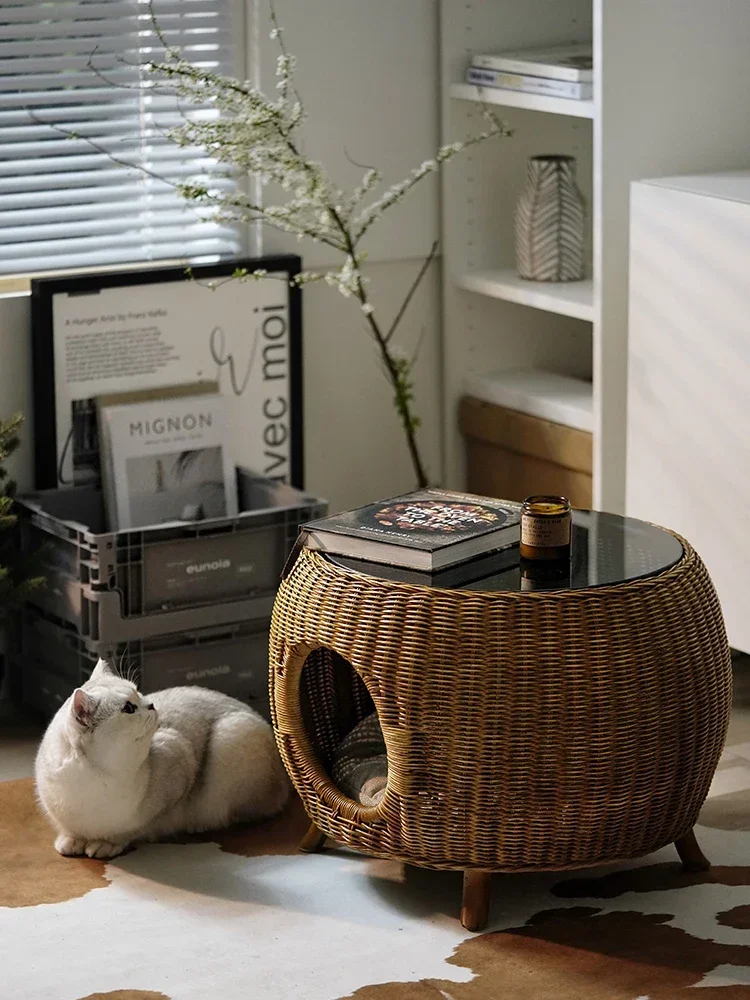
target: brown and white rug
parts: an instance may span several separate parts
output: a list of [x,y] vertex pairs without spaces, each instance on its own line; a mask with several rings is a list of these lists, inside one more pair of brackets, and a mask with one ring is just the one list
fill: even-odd
[[457,923],[461,876],[408,869],[337,850],[306,857],[295,850],[307,822],[297,804],[275,822],[202,840],[143,846],[111,863],[58,857],[53,850],[51,833],[35,808],[31,780],[0,782],[0,1000],[338,1000],[605,1000],[750,1000],[750,744],[746,755],[728,756],[703,813],[698,838],[715,867],[706,875],[684,876],[670,848],[634,864],[573,874],[496,876],[491,924],[486,933],[471,935]]

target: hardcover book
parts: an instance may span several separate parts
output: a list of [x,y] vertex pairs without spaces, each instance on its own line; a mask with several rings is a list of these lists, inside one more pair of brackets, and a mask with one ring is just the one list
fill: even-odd
[[476,54],[472,60],[474,66],[509,73],[529,75],[572,82],[593,82],[593,55],[591,42],[586,42],[512,51],[496,54]]
[[361,507],[303,525],[299,543],[323,552],[430,573],[518,544],[520,537],[520,505],[505,501],[440,489],[426,489]]
[[97,401],[99,418],[102,477],[108,523],[111,531],[175,521],[193,521],[237,514],[237,498],[235,464],[231,451],[225,397],[193,386],[188,394],[172,389],[162,398],[153,398],[158,390],[137,401],[118,401],[117,397],[100,397]]
[[495,581],[505,578],[510,571],[518,572],[520,554],[518,545],[512,545],[491,553],[474,557],[462,562],[433,572],[423,571],[343,556],[329,556],[331,561],[349,570],[397,582],[440,589],[495,589]]

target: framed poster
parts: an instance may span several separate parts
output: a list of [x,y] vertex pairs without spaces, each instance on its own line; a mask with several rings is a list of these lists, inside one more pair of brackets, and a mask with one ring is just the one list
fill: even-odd
[[[37,489],[99,483],[99,452],[95,399],[98,395],[213,381],[228,399],[228,419],[238,464],[255,472],[299,487],[303,485],[301,293],[289,280],[301,267],[301,259],[293,254],[193,266],[191,277],[182,266],[33,280],[32,284],[32,332],[35,438],[35,477]],[[267,270],[267,277],[243,281],[231,277],[236,268]]]

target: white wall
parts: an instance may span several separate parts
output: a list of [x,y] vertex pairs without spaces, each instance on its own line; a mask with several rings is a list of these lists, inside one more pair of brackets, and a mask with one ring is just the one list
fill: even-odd
[[[296,0],[277,0],[278,17],[286,29],[287,46],[298,59],[300,89],[308,109],[307,148],[344,186],[356,182],[361,173],[348,159],[381,167],[389,184],[433,154],[438,142],[438,0],[320,0],[304,4]],[[333,510],[411,488],[414,482],[404,440],[392,404],[392,398],[356,306],[322,283],[304,291],[305,439],[308,488],[330,500]],[[437,184],[429,182],[390,216],[368,246],[374,305],[386,322],[395,312],[439,229]],[[440,479],[440,323],[438,269],[436,265],[411,305],[402,330],[401,344],[410,351],[424,332],[417,368],[417,410],[423,421],[419,439],[432,478]],[[0,298],[0,412],[31,411],[29,301],[23,298]],[[265,0],[248,0],[248,33],[251,43],[250,62],[259,55],[263,88],[273,86],[274,43],[268,38]],[[332,262],[317,247],[286,242],[274,235],[264,238],[264,251],[291,250],[302,254],[305,265],[318,268]],[[22,488],[31,487],[31,427],[16,468]]]
[[[332,510],[413,489],[415,481],[403,434],[392,403],[393,395],[381,369],[373,344],[362,327],[360,309],[333,290],[318,283],[304,291],[306,487],[330,500]],[[436,481],[440,478],[439,311],[438,264],[434,265],[411,304],[401,341],[410,351],[416,347],[424,330],[417,366],[417,411],[423,422],[418,434],[428,474]],[[388,317],[419,267],[419,261],[396,261],[373,264],[369,269],[374,297],[383,302]]]
[[[382,169],[386,187],[432,156],[439,143],[439,29],[437,0],[323,0],[304,4],[296,0],[277,0],[276,9],[289,51],[297,57],[298,86],[310,117],[305,132],[306,152],[324,164],[341,186],[355,186],[364,172],[350,161]],[[414,480],[403,434],[395,414],[390,391],[357,307],[328,286],[312,285],[304,293],[307,487],[329,498],[333,510],[413,488]],[[439,193],[436,179],[430,178],[374,230],[366,246],[375,310],[388,324],[439,232]],[[423,422],[418,438],[432,479],[441,479],[439,267],[434,263],[432,272],[409,307],[399,343],[410,352],[423,336],[416,375],[417,411]],[[272,88],[278,45],[268,38],[267,0],[249,0],[251,62],[254,49],[264,89]],[[269,232],[264,235],[263,250],[300,252],[307,268],[321,268],[335,262],[329,249]]]

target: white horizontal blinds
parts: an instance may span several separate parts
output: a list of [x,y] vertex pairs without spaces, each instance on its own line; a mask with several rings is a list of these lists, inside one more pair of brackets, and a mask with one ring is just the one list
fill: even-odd
[[[0,0],[0,275],[163,259],[205,260],[242,251],[239,231],[215,224],[187,205],[171,184],[179,180],[211,176],[211,184],[218,188],[233,184],[201,150],[179,148],[164,137],[165,130],[183,121],[183,115],[212,116],[214,110],[181,105],[167,89],[144,90],[143,83],[153,80],[145,65],[158,55],[147,2],[143,0]],[[232,0],[155,0],[154,9],[167,41],[196,64],[232,73],[233,49]],[[133,168],[134,163],[156,173],[171,185]]]

